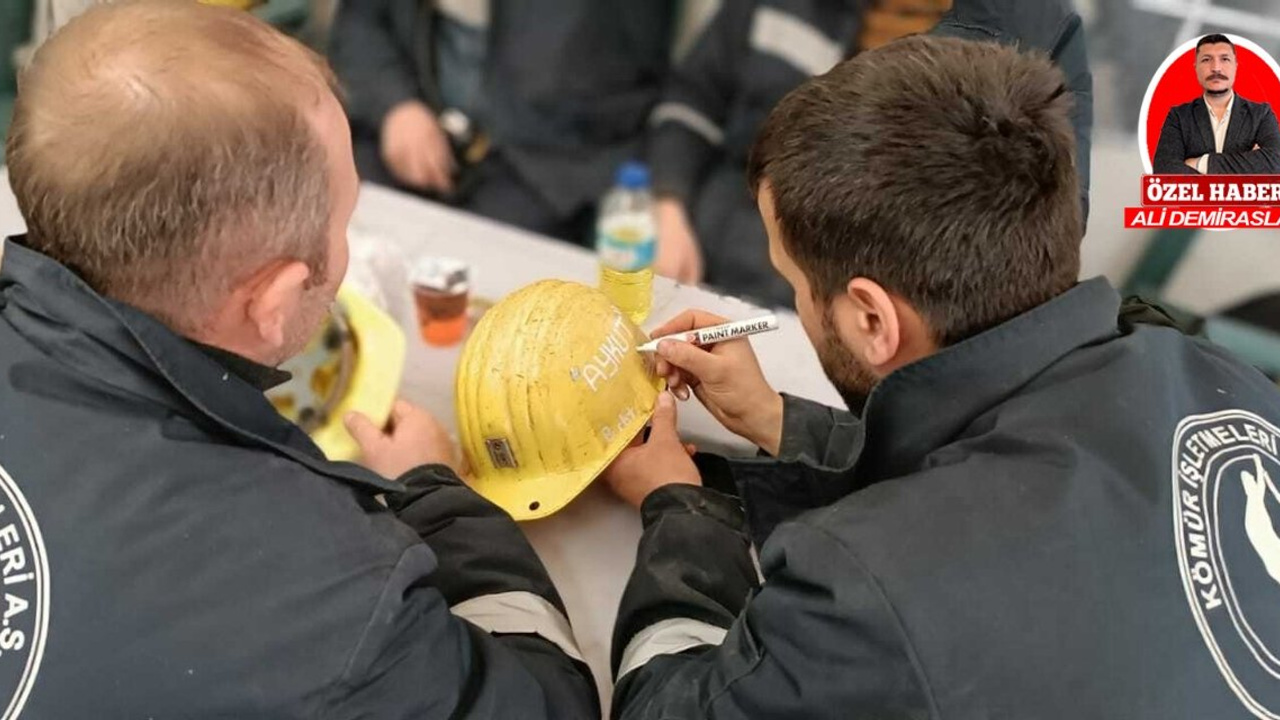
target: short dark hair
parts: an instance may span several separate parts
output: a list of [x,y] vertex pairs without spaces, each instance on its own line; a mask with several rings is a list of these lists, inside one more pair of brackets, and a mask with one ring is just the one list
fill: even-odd
[[1044,56],[994,44],[918,35],[854,57],[793,91],[772,111],[751,151],[748,172],[753,193],[768,182],[785,248],[809,280],[815,299],[825,301],[842,292],[853,277],[868,277],[907,300],[926,317],[940,345],[952,344],[1029,310],[1072,287],[1078,279],[1083,225],[1070,117],[1071,101],[1063,75]]
[[1203,37],[1199,40],[1196,46],[1196,53],[1199,54],[1201,48],[1206,45],[1223,44],[1229,45],[1232,49],[1233,55],[1236,50],[1234,43],[1226,36],[1222,34],[1211,34]]

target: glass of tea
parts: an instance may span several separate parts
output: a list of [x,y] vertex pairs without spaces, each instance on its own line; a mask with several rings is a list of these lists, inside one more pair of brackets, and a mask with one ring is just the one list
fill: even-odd
[[410,280],[416,305],[419,328],[422,339],[429,345],[444,347],[455,345],[462,340],[467,328],[467,311],[470,288],[470,267],[464,262],[450,258],[431,257],[421,259],[412,266]]

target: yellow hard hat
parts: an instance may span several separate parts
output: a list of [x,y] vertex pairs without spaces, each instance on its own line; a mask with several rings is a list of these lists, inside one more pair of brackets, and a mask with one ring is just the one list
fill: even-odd
[[385,423],[395,400],[405,361],[406,339],[396,321],[355,290],[343,284],[330,315],[304,351],[280,366],[294,375],[290,381],[268,392],[267,396],[279,412],[305,430],[330,461],[352,461],[360,455],[359,447],[344,428],[343,417],[348,411],[362,412],[379,426]]
[[468,480],[475,490],[520,521],[545,517],[562,508],[587,487],[640,432],[651,416],[664,381],[656,376],[651,360],[635,349],[648,338],[598,290],[578,283],[547,280],[525,287],[496,304],[479,322],[462,352],[456,379],[455,396],[460,443],[472,470]]

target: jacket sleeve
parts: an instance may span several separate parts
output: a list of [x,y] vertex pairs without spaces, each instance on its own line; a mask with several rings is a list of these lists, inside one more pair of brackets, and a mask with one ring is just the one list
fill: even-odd
[[387,499],[390,509],[425,541],[407,549],[392,572],[363,637],[351,660],[330,716],[334,718],[378,717],[383,718],[449,717],[598,718],[598,692],[574,639],[562,602],[539,559],[511,518],[468,488],[447,468],[435,466],[417,469],[402,478],[409,492]]
[[784,394],[783,433],[778,457],[739,458],[726,460],[735,492],[742,500],[752,541],[761,548],[777,526],[807,511],[828,505],[861,487],[852,469],[861,453],[864,442],[864,428],[859,418],[848,412]]
[[1159,174],[1198,174],[1198,172],[1184,164],[1189,156],[1185,147],[1179,114],[1175,108],[1169,112],[1162,128],[1153,163],[1154,173]]
[[1254,141],[1260,149],[1224,154],[1210,154],[1208,161],[1208,174],[1280,174],[1280,125],[1273,110],[1268,104],[1259,105],[1262,115]]
[[673,62],[661,101],[650,114],[650,141],[649,156],[656,194],[676,198],[687,204],[692,201],[701,178],[711,160],[724,141],[724,124],[736,91],[736,72],[745,49],[753,2],[749,0],[726,0],[696,37],[690,49]]
[[703,488],[670,486],[651,493],[642,510],[645,527],[635,569],[624,594],[614,638],[613,665],[617,679],[613,711],[615,718],[919,718],[929,715],[930,702],[907,640],[878,584],[851,552],[819,528],[794,523],[782,527],[761,554],[764,585],[757,585],[739,515],[729,499]]
[[393,29],[393,23],[404,19],[392,17],[394,0],[359,0],[339,3],[333,26],[329,52],[330,59],[345,91],[347,111],[353,125],[374,133],[379,132],[384,118],[395,105],[407,100],[421,97],[416,70],[412,59],[397,41]]
[[785,462],[802,462],[820,468],[847,468],[861,450],[863,431],[862,422],[850,412],[834,408],[809,400],[784,394],[783,428],[778,459]]

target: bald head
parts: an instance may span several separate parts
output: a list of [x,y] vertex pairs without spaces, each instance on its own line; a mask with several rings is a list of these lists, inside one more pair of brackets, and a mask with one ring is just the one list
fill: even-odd
[[97,6],[69,23],[42,46],[21,78],[8,145],[11,181],[28,227],[28,244],[71,268],[99,292],[149,311],[180,331],[198,335],[233,289],[273,263],[300,260],[313,270],[313,282],[324,276],[331,205],[329,156],[320,135],[339,110],[329,70],[316,55],[247,13],[180,0],[137,0]]

